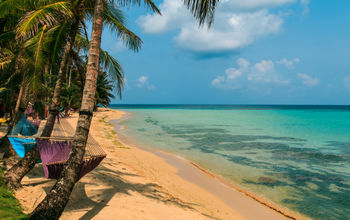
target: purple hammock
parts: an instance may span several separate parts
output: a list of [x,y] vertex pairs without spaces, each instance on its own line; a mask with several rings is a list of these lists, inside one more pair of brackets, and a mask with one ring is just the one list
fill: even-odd
[[[43,139],[37,138],[37,143],[42,161],[42,164],[46,179],[47,178],[54,179],[58,179],[62,171],[71,151],[72,147],[72,140],[57,140]],[[80,171],[78,175],[77,181],[85,175],[97,167],[100,163],[107,155],[100,149],[98,154],[86,156],[84,155],[82,166]]]

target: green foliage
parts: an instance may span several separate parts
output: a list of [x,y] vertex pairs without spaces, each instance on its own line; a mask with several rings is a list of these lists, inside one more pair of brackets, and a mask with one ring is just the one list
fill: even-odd
[[98,75],[96,91],[96,105],[100,104],[100,105],[104,106],[108,106],[113,98],[115,98],[115,96],[113,94],[114,87],[113,86],[113,82],[109,80],[108,80],[107,76],[105,72],[100,72],[100,74]]
[[20,205],[18,201],[14,196],[12,192],[8,190],[2,178],[3,171],[0,167],[0,219],[27,219],[27,216],[23,213]]
[[[117,93],[120,98],[121,98],[121,94],[123,89],[124,81],[124,75],[123,70],[118,60],[117,60],[113,57],[107,52],[105,50],[101,49],[100,54],[100,63],[104,69],[108,74],[109,77],[113,80],[112,82],[117,88]],[[104,76],[105,78],[105,73]]]
[[17,38],[27,38],[33,36],[37,32],[39,28],[45,26],[49,28],[54,26],[58,24],[59,20],[58,19],[63,17],[68,20],[72,14],[70,10],[70,2],[59,1],[61,2],[55,2],[51,4],[47,4],[37,8],[36,9],[25,14],[21,19],[17,27]]
[[61,96],[61,106],[65,108],[64,109],[68,110],[71,108],[76,109],[80,108],[81,101],[82,95],[81,90],[78,85],[74,84],[70,85],[72,86],[67,87],[62,91]]
[[[0,87],[5,88],[0,94],[0,105],[9,107],[4,111],[10,112],[14,109],[22,81],[30,88],[29,101],[37,106],[37,110],[42,113],[44,107],[50,103],[55,86],[58,70],[60,69],[63,52],[69,38],[73,17],[81,13],[78,32],[71,53],[68,58],[68,66],[65,72],[66,76],[62,93],[61,106],[67,109],[80,107],[81,96],[85,79],[89,42],[86,29],[85,22],[93,18],[95,1],[91,0],[78,1],[56,0],[0,0]],[[138,52],[142,45],[142,40],[125,26],[126,19],[120,7],[127,6],[140,6],[142,2],[153,11],[160,14],[160,12],[152,0],[138,0],[120,1],[106,0],[103,18],[104,25],[131,50]],[[124,73],[119,61],[105,51],[101,49],[100,59],[101,72],[97,84],[96,104],[108,105],[114,97],[114,87],[117,95],[121,98],[124,82]]]

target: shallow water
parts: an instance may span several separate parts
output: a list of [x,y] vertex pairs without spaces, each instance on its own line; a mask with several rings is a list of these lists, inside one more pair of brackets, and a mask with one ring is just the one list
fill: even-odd
[[299,212],[315,219],[349,219],[350,209],[350,107],[304,106],[188,106],[129,106],[126,110],[125,106],[117,108],[131,113],[131,117],[120,124],[128,127],[125,133],[136,143],[175,153],[187,158],[195,162],[209,170],[226,178],[283,206]]

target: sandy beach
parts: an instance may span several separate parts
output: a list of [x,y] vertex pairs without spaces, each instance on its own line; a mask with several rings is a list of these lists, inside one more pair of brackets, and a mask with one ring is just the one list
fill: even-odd
[[[61,219],[204,219],[302,219],[303,217],[287,210],[282,209],[264,199],[243,190],[208,172],[184,159],[168,153],[153,150],[146,147],[137,147],[130,144],[125,144],[125,138],[118,135],[110,121],[121,119],[125,113],[121,111],[101,108],[94,116],[90,133],[103,148],[107,155],[103,162],[93,171],[80,180],[76,185]],[[30,213],[44,197],[54,183],[54,180],[45,179],[40,163],[22,180],[23,188],[16,192],[16,196],[24,208],[26,213]],[[67,119],[74,128],[78,119],[76,114]]]

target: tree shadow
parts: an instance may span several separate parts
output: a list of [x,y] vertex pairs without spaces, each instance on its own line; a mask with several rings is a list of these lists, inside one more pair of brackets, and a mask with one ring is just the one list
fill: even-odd
[[31,171],[30,169],[30,171],[27,175],[27,177],[31,179],[32,178],[40,178],[45,177],[44,171],[43,170],[42,165],[43,164],[39,163],[35,165]]
[[[181,208],[197,211],[194,207],[199,205],[197,204],[185,202],[180,199],[173,196],[160,186],[153,183],[134,183],[127,180],[122,176],[132,176],[137,177],[138,175],[126,172],[116,171],[110,169],[103,165],[100,165],[94,172],[89,174],[92,181],[88,182],[80,182],[76,184],[70,199],[70,204],[66,207],[65,211],[89,210],[80,218],[82,220],[91,219],[97,215],[101,210],[107,206],[109,201],[117,194],[122,194],[131,195],[131,192],[136,192],[145,197],[156,200],[165,204],[174,205]],[[94,197],[89,197],[86,192],[87,187],[100,186],[103,184],[106,188],[97,189],[94,193]],[[214,219],[216,218],[200,212],[204,216]],[[44,190],[48,192],[50,188],[46,186]]]

